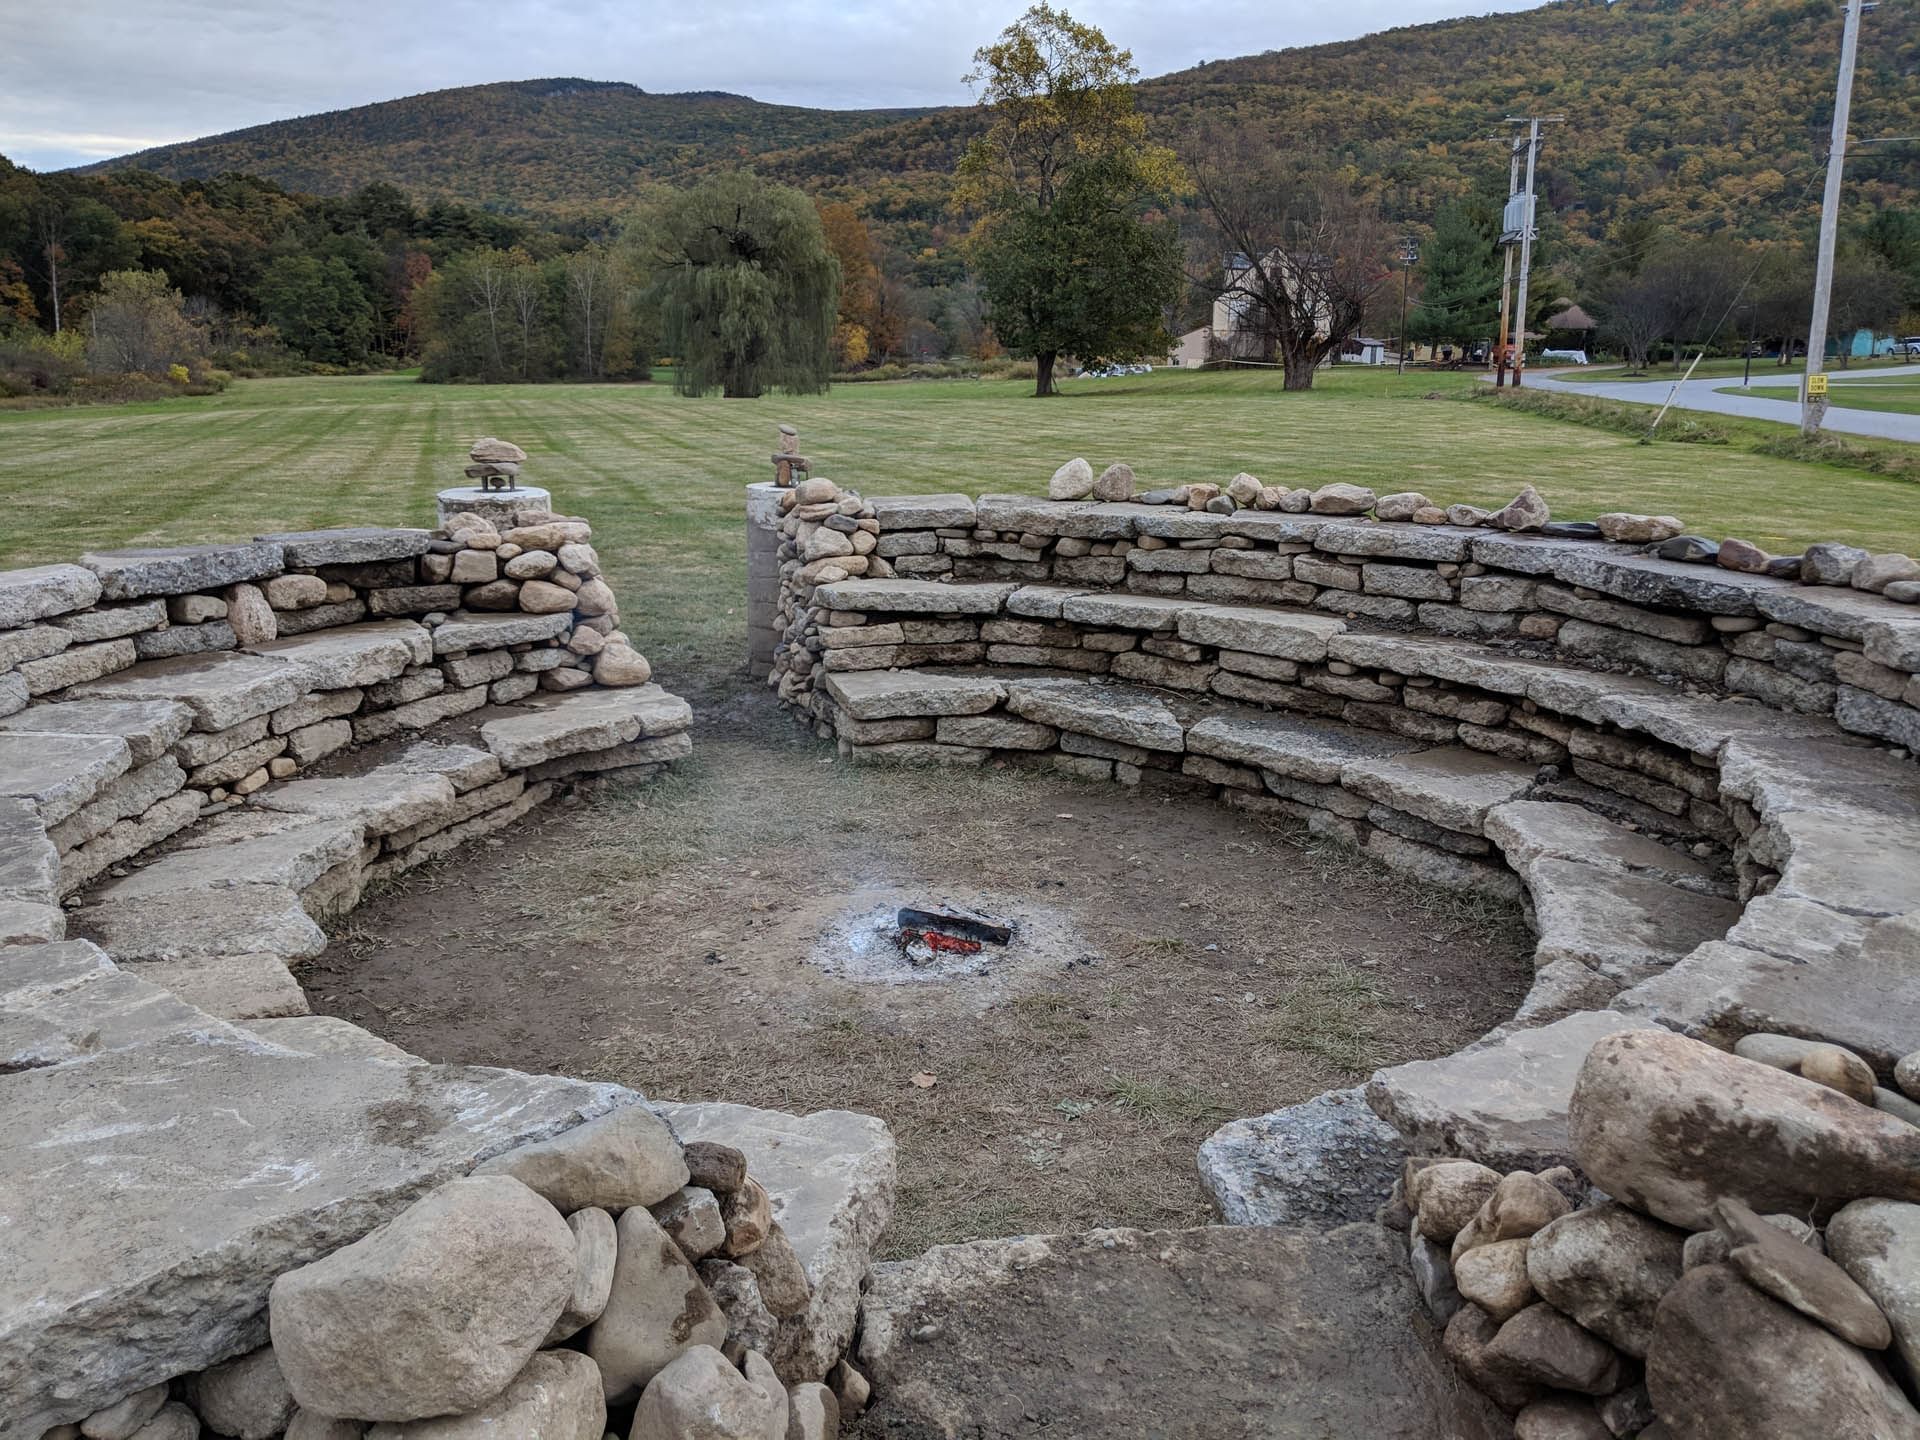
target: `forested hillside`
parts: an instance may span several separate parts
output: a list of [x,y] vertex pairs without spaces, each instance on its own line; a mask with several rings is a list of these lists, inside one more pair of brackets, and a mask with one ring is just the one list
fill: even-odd
[[476,85],[278,122],[146,151],[85,168],[94,172],[136,167],[175,179],[206,179],[233,172],[264,176],[293,191],[340,196],[374,183],[392,183],[423,199],[451,199],[508,212],[554,214],[609,211],[629,202],[649,180],[670,178],[714,165],[731,166],[764,152],[829,141],[880,128],[920,113],[909,110],[831,111],[772,105],[725,93],[652,94],[624,83],[558,78]]
[[[1564,112],[1544,156],[1543,191],[1570,237],[1599,236],[1614,219],[1646,218],[1682,231],[1768,238],[1797,231],[1816,202],[1840,27],[1840,6],[1822,0],[1561,0],[1533,11],[1392,30],[1349,42],[1224,60],[1141,83],[1138,100],[1158,138],[1175,145],[1205,126],[1224,123],[1266,133],[1277,147],[1331,152],[1377,194],[1391,220],[1424,225],[1444,198],[1505,184],[1501,150],[1490,139],[1507,113]],[[966,108],[921,113],[799,110],[720,95],[650,95],[628,86],[551,79],[453,90],[156,149],[99,168],[135,165],[178,178],[245,170],[315,194],[340,194],[381,179],[421,196],[545,214],[606,214],[624,208],[645,184],[733,166],[748,158],[772,177],[853,205],[909,253],[942,241],[952,166],[982,120]],[[1853,129],[1858,137],[1920,134],[1920,9],[1883,4],[1866,18]],[[1920,145],[1861,146],[1849,161],[1850,205],[1912,204],[1920,195]]]
[[[0,161],[0,400],[134,393],[117,377],[166,375],[173,387],[221,384],[220,374],[419,363],[432,379],[642,378],[671,347],[661,308],[659,208],[676,194],[749,167],[810,197],[842,278],[830,349],[841,372],[885,373],[890,363],[1035,351],[1000,331],[980,252],[959,243],[981,217],[954,199],[960,157],[989,122],[984,110],[810,111],[719,94],[651,95],[625,84],[548,80],[470,87],[239,131],[74,172],[38,175]],[[1218,61],[1132,86],[1146,145],[1182,152],[1142,208],[1181,239],[1188,292],[1169,314],[1173,331],[1204,322],[1222,283],[1209,256],[1268,252],[1282,241],[1221,238],[1219,165],[1230,162],[1266,203],[1308,174],[1315,202],[1356,218],[1351,258],[1369,296],[1380,296],[1397,235],[1420,241],[1409,333],[1461,345],[1489,334],[1499,307],[1497,246],[1509,114],[1557,113],[1542,159],[1534,308],[1578,298],[1600,322],[1599,338],[1636,362],[1692,344],[1722,344],[1736,302],[1746,331],[1776,340],[1803,333],[1841,17],[1833,0],[1558,0],[1533,11],[1394,30],[1350,42]],[[1831,318],[1836,332],[1897,326],[1920,305],[1920,12],[1882,4],[1865,21]],[[1380,308],[1360,323],[1389,328],[1399,320]]]

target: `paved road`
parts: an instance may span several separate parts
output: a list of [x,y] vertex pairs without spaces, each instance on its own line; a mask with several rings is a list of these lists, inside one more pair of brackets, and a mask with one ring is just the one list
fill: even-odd
[[[1674,400],[1674,407],[1742,418],[1777,421],[1797,426],[1800,418],[1798,402],[1755,398],[1741,393],[1740,382],[1721,378],[1683,381]],[[1673,384],[1668,381],[1566,383],[1559,378],[1579,371],[1529,371],[1525,383],[1537,389],[1657,406],[1664,402]],[[1837,404],[1828,411],[1823,424],[1826,430],[1854,435],[1920,443],[1920,416],[1849,409]],[[1920,364],[1861,371],[1861,379],[1920,375]],[[1797,377],[1755,367],[1754,384],[1797,383]],[[1842,379],[1833,385],[1834,399],[1843,400],[1846,384]]]

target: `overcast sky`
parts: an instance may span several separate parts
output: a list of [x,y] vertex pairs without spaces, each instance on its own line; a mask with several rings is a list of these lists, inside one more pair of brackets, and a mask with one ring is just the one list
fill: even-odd
[[[971,4],[860,0],[445,0],[430,5],[379,0],[103,0],[0,0],[0,153],[33,169],[53,169],[270,121],[465,84],[561,76],[630,82],[651,91],[726,90],[768,101],[836,108],[941,105],[969,98],[960,80],[973,50],[1023,11],[1026,0],[984,0]],[[1150,0],[1068,0],[1070,10],[1133,50],[1144,75],[1160,74],[1207,60],[1347,38],[1386,28],[1458,16],[1530,8],[1541,0],[1217,0],[1201,7]]]

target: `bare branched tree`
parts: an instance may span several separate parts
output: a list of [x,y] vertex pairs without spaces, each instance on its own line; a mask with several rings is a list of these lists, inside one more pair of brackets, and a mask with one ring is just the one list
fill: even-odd
[[1234,316],[1233,329],[1249,338],[1257,357],[1283,365],[1286,390],[1310,389],[1315,368],[1360,329],[1374,295],[1389,277],[1392,235],[1372,202],[1357,194],[1331,169],[1275,149],[1263,135],[1239,127],[1203,131],[1185,154],[1199,210],[1189,278],[1212,289]]

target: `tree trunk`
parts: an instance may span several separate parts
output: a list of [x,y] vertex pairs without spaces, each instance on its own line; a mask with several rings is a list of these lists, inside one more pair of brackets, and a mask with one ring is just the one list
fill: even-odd
[[1057,357],[1056,352],[1049,351],[1036,353],[1036,387],[1033,398],[1044,398],[1058,394],[1053,374]]
[[49,289],[53,312],[53,331],[57,336],[62,330],[61,284],[59,269],[59,247],[50,240],[46,250],[48,265]]
[[1312,388],[1316,358],[1310,346],[1296,346],[1283,343],[1279,349],[1284,372],[1283,391],[1304,391]]

